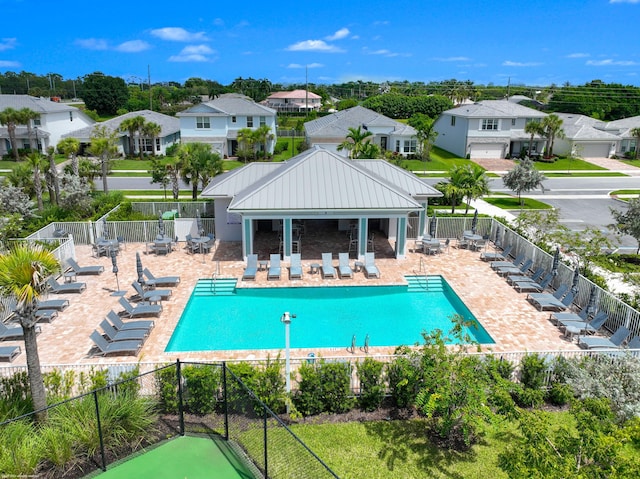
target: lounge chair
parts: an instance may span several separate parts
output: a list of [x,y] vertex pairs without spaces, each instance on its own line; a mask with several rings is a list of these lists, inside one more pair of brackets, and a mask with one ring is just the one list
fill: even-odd
[[506,279],[508,284],[513,284],[517,282],[538,282],[544,274],[544,270],[542,267],[538,267],[530,276],[524,275],[509,275]]
[[73,271],[78,275],[94,275],[101,274],[105,270],[104,266],[100,265],[94,265],[81,267],[73,258],[68,258],[67,262]]
[[550,271],[539,283],[523,280],[525,281],[517,281],[511,284],[518,292],[539,293],[545,290],[549,285],[553,278],[553,275]]
[[561,284],[554,293],[530,293],[527,295],[527,299],[534,302],[540,301],[544,301],[549,300],[554,298],[559,301],[566,294],[569,289],[568,285],[564,284]]
[[154,306],[144,302],[138,303],[135,307],[124,298],[120,296],[119,302],[124,309],[126,315],[131,318],[141,316],[145,316],[152,315],[159,316],[162,311],[162,305],[158,304]]
[[127,321],[126,323],[111,309],[107,315],[108,322],[109,321],[117,331],[137,330],[145,330],[149,332],[155,327],[155,322],[152,320],[143,320]]
[[100,326],[104,332],[107,338],[110,342],[114,341],[137,340],[144,342],[148,336],[148,330],[137,329],[123,330],[119,331],[115,329],[113,325],[109,323],[106,319],[101,321]]
[[509,255],[513,247],[512,245],[507,245],[502,252],[481,252],[480,259],[484,261],[504,261]]
[[257,254],[251,254],[247,256],[247,266],[244,270],[242,278],[243,281],[248,280],[255,280],[257,272],[258,264],[258,258]]
[[68,306],[69,308],[70,303],[68,299],[57,299],[53,300],[38,301],[37,306],[37,310],[51,310],[64,311]]
[[620,347],[630,334],[630,330],[624,326],[620,326],[613,334],[610,338],[587,336],[589,337],[583,337],[579,339],[578,343],[582,348],[589,349],[615,349]]
[[[0,340],[24,340],[24,331],[21,325],[11,327],[7,327],[4,323],[0,322]],[[36,326],[36,334],[40,334],[41,330],[39,326]]]
[[601,328],[608,319],[608,315],[604,312],[600,312],[590,321],[585,321],[560,320],[558,322],[560,329],[565,331],[565,335],[572,334],[570,335],[594,334]]
[[559,325],[561,321],[584,322],[588,320],[588,316],[589,314],[587,308],[583,308],[579,313],[571,312],[551,312],[549,319],[554,325]]
[[375,263],[375,257],[373,252],[365,252],[364,270],[365,276],[369,278],[373,277],[380,278],[380,272]]
[[12,362],[17,356],[21,354],[21,350],[19,346],[2,346],[0,349],[0,360],[5,361]]
[[279,254],[270,254],[270,262],[268,270],[267,278],[268,280],[275,279],[280,279],[281,275],[281,264],[280,266],[281,259]]
[[301,261],[301,253],[293,253],[290,258],[289,277],[291,279],[302,279],[303,273]]
[[353,271],[349,264],[349,253],[339,253],[339,258],[338,273],[340,278],[353,278]]
[[519,254],[512,262],[507,260],[503,261],[492,261],[490,264],[491,268],[495,270],[501,267],[519,267],[525,258],[525,254]]
[[541,311],[552,310],[564,310],[571,307],[574,298],[574,294],[571,290],[560,300],[556,298],[551,296],[546,298],[540,298],[537,300],[532,301],[532,303],[535,307]]
[[627,349],[634,350],[640,350],[640,336],[635,336],[628,342],[627,347]]
[[172,291],[168,289],[155,289],[147,291],[144,291],[142,287],[137,281],[132,282],[132,286],[136,292],[136,295],[130,299],[134,301],[149,301],[153,297],[159,297],[163,300],[168,300],[171,295],[172,295]]
[[77,282],[75,283],[67,283],[61,284],[56,281],[52,276],[47,279],[47,283],[49,286],[49,291],[56,294],[73,293],[82,293],[86,288],[86,283]]
[[322,274],[323,278],[336,278],[337,276],[336,270],[332,264],[332,253],[322,253]]
[[515,275],[525,275],[533,263],[532,259],[527,259],[522,265],[518,267],[508,266],[500,267],[495,270],[500,276]]
[[151,287],[164,286],[177,286],[180,281],[180,276],[172,276],[156,277],[150,272],[148,268],[145,268],[143,271],[144,275],[148,278],[145,284]]
[[[50,323],[56,318],[58,314],[58,310],[53,308],[49,308],[45,309],[40,307],[40,303],[39,302],[35,313],[38,322],[45,322]],[[15,299],[11,298],[7,306],[9,312],[10,310],[11,316],[15,314],[17,303]],[[62,300],[59,302],[63,303],[66,301],[68,305],[68,300]],[[48,301],[53,304],[50,305],[53,306],[55,301]]]
[[137,355],[142,346],[142,342],[135,340],[123,341],[107,342],[101,334],[95,330],[90,336],[90,337],[99,350],[99,355],[118,354],[128,354]]

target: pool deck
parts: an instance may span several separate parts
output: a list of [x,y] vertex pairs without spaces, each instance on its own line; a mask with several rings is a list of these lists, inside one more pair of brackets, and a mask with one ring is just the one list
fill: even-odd
[[[112,272],[111,258],[93,258],[90,246],[76,246],[77,261],[81,266],[102,264],[106,271],[99,276],[78,276],[77,280],[87,283],[87,289],[81,294],[50,295],[50,299],[67,298],[72,304],[50,324],[43,324],[38,340],[40,358],[42,365],[83,364],[99,364],[125,362],[158,362],[183,360],[262,359],[277,356],[278,350],[172,353],[164,353],[165,348],[198,280],[211,277],[219,264],[220,277],[241,278],[245,265],[242,260],[240,243],[218,243],[214,252],[206,255],[188,253],[181,247],[166,256],[145,254],[145,244],[131,243],[117,256],[119,289],[128,291],[126,297],[133,294],[132,282],[137,278],[135,253],[139,252],[143,263],[155,276],[178,275],[182,278],[169,300],[162,302],[163,311],[159,318],[155,318],[156,325],[138,356],[98,356],[89,336],[110,310],[122,311],[117,297],[110,295],[116,288],[116,277]],[[442,275],[492,337],[496,344],[483,347],[498,352],[576,350],[576,343],[564,338],[562,333],[548,321],[549,312],[538,312],[526,299],[526,293],[519,294],[491,269],[489,264],[479,259],[480,253],[452,246],[441,254],[426,256],[410,249],[405,260],[394,259],[392,245],[384,238],[376,238],[376,263],[381,272],[381,279],[367,279],[361,272],[353,274],[353,279],[323,279],[321,274],[310,274],[310,263],[320,263],[321,251],[331,251],[326,244],[315,246],[308,241],[302,255],[303,280],[288,280],[288,263],[283,262],[282,279],[267,282],[267,272],[259,271],[255,281],[238,283],[238,287],[331,286],[354,285],[405,284],[404,275],[425,274]],[[346,348],[303,350],[292,350],[292,357],[306,357],[311,351],[318,357],[352,356]],[[394,348],[370,348],[368,356],[392,354]],[[333,250],[334,266],[338,265],[337,252],[347,250],[336,243]],[[23,352],[12,364],[25,365],[26,356]],[[257,249],[261,259],[266,259],[269,252]],[[389,311],[389,327],[393,327],[393,311]],[[1,345],[22,344],[17,341],[4,341]],[[282,327],[278,318],[273,318],[274,327]],[[357,351],[353,356],[365,356],[365,352]]]

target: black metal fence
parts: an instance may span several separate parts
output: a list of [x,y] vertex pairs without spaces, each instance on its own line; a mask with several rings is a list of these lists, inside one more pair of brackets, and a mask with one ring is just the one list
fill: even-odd
[[[113,464],[154,445],[180,435],[206,435],[226,441],[229,450],[252,471],[256,478],[338,478],[331,470],[223,363],[206,364],[177,362],[142,374],[130,373],[98,388],[93,386],[106,382],[107,376],[98,371],[90,377],[74,377],[91,391],[61,401],[43,410],[23,415],[0,423],[0,475],[36,477],[80,477],[93,472],[105,471]],[[54,391],[49,384],[49,395],[57,397],[78,386],[62,378]],[[35,422],[35,413],[47,416],[43,421]],[[25,397],[17,398],[16,402],[29,400]]]

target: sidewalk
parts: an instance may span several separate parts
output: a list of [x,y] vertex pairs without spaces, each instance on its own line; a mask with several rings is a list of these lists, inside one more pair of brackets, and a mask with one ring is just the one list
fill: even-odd
[[479,214],[484,214],[499,218],[501,217],[506,219],[509,221],[514,221],[517,217],[508,211],[498,207],[492,205],[481,199],[477,200],[471,200],[470,206],[476,209]]

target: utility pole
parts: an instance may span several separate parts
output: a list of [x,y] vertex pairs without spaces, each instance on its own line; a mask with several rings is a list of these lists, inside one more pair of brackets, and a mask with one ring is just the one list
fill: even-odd
[[308,65],[305,65],[305,108],[307,116],[309,114],[308,105]]
[[152,112],[153,111],[152,100],[151,79],[150,81],[150,65],[148,65],[148,77],[149,95],[149,108]]
[[507,98],[506,98],[508,101],[510,94],[510,77],[508,77],[507,94]]

